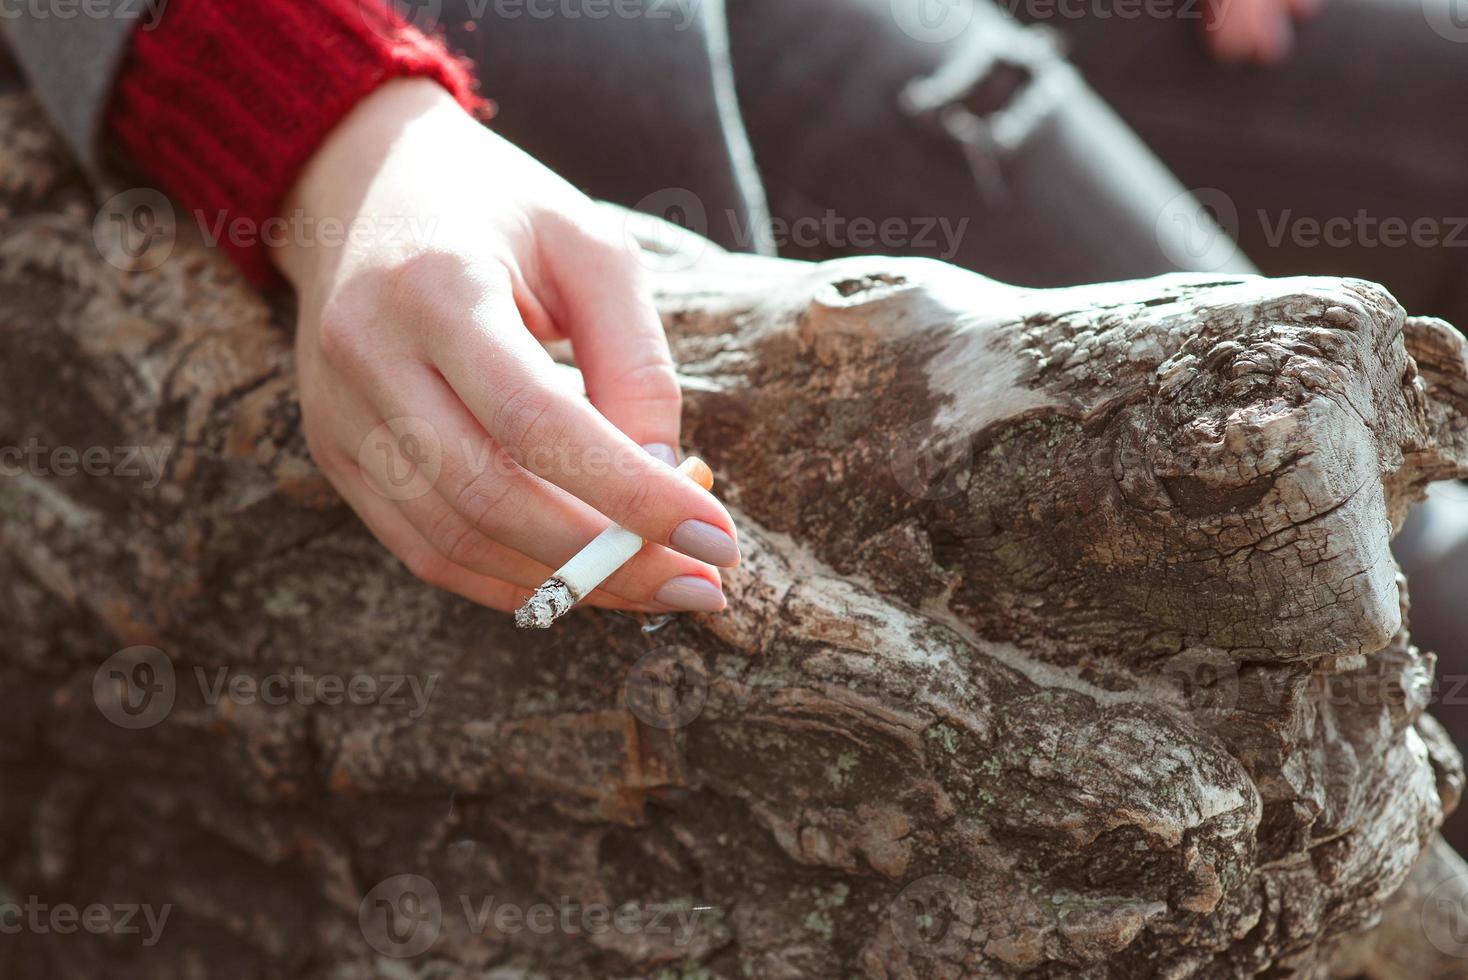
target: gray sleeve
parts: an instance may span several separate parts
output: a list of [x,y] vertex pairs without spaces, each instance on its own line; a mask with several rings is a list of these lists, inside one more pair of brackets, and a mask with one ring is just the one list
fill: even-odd
[[160,0],[90,0],[63,11],[61,5],[18,4],[0,16],[0,31],[40,103],[79,159],[93,173],[100,171],[100,131],[102,116],[131,31],[155,7],[161,12]]

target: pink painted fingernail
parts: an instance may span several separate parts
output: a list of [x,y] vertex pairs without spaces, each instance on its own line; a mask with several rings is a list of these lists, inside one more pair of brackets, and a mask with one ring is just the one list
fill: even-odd
[[740,555],[737,544],[729,534],[714,525],[698,520],[686,520],[676,528],[669,539],[673,548],[692,558],[717,566],[730,567],[738,564]]
[[702,577],[689,575],[672,578],[659,589],[654,598],[659,603],[678,609],[695,612],[717,612],[726,607],[725,596],[720,588]]
[[654,457],[670,466],[677,466],[677,454],[675,448],[665,443],[649,443],[642,446],[644,450]]

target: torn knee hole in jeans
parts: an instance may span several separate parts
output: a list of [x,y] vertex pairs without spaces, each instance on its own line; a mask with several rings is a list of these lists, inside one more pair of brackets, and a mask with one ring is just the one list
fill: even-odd
[[906,114],[937,129],[960,145],[984,200],[995,205],[1005,198],[1004,161],[1017,152],[1058,104],[1056,87],[1046,83],[1064,66],[1050,37],[1030,29],[1019,33],[1025,43],[1010,45],[1002,55],[986,49],[973,49],[952,58],[931,75],[911,81],[901,94],[899,103]]

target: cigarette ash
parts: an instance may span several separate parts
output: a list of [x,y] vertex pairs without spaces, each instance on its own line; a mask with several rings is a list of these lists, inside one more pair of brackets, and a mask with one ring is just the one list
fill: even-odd
[[566,613],[576,602],[578,598],[566,583],[558,578],[553,578],[540,586],[516,613],[515,620],[517,627],[523,629],[545,629],[550,627],[554,621]]

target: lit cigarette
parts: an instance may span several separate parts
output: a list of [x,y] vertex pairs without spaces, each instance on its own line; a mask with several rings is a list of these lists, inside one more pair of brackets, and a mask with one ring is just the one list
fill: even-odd
[[[635,556],[644,544],[644,538],[617,525],[611,525],[568,561],[548,580],[537,589],[516,614],[515,621],[518,628],[547,628]],[[712,489],[713,475],[707,464],[695,457],[688,457],[677,468],[679,472],[692,479],[706,490]]]

